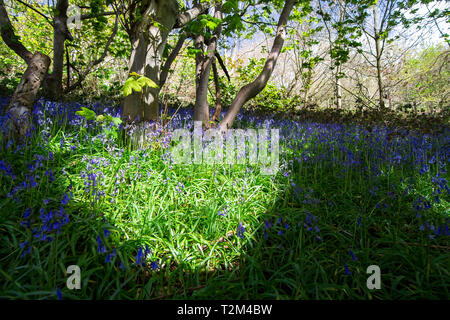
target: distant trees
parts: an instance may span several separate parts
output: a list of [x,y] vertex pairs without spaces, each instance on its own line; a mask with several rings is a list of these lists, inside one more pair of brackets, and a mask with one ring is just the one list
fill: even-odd
[[419,111],[418,106],[429,111],[440,112],[445,110],[450,111],[450,88],[449,84],[450,74],[450,50],[444,44],[433,46],[417,52],[413,54],[409,53],[405,58],[404,66],[395,79],[399,82],[399,88],[396,94],[405,98],[402,106],[416,112]]

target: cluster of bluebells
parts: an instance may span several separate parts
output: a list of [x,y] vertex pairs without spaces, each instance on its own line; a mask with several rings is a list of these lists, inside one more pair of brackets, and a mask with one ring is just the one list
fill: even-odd
[[320,235],[320,229],[317,223],[318,218],[310,213],[308,211],[307,213],[304,220],[303,225],[306,229],[309,232],[313,232],[315,237],[318,241],[322,241],[322,239]]
[[[98,235],[96,240],[97,244],[97,253],[101,254],[105,254],[105,258],[104,263],[106,264],[110,264],[113,262],[113,258],[116,257],[117,253],[117,249],[113,248],[109,253],[105,245],[102,240],[102,236]],[[103,235],[105,239],[107,239],[111,233],[107,228],[103,229]],[[119,269],[124,269],[124,266],[122,261],[120,261]]]
[[[151,252],[151,251],[147,245],[146,244],[144,248],[140,247],[139,246],[137,254],[136,256],[136,260],[135,264],[138,266],[141,266],[146,267],[147,265],[147,258]],[[152,270],[156,270],[158,267],[158,263],[155,261],[151,261],[150,264],[150,266]]]
[[[32,162],[28,163],[27,167],[28,171],[24,173],[24,180],[16,179],[11,166],[3,162],[5,170],[10,177],[14,180],[19,180],[16,185],[13,186],[11,190],[7,195],[9,198],[13,198],[17,202],[21,202],[19,195],[22,191],[30,191],[35,188],[40,184],[41,180],[41,172],[45,162],[50,160],[54,160],[52,151],[50,151],[47,156],[39,154],[34,154]],[[53,171],[49,169],[44,172],[44,176],[47,176],[48,181],[50,182],[54,181]]]
[[428,221],[424,223],[419,227],[420,231],[427,231],[429,232],[428,237],[431,239],[435,239],[436,236],[450,236],[449,227],[448,228],[448,223],[450,223],[450,219],[447,218],[445,223],[436,227]]
[[4,174],[9,177],[13,180],[15,179],[15,175],[12,169],[11,165],[8,164],[4,161],[6,160],[1,159],[0,162],[0,171],[3,171]]
[[270,238],[270,232],[273,231],[279,236],[283,236],[287,231],[291,229],[291,227],[287,222],[283,221],[282,217],[280,216],[279,215],[277,219],[274,224],[273,222],[269,220],[265,220],[264,223],[264,236],[266,240]]
[[[45,242],[45,241],[52,242],[54,239],[56,234],[60,234],[63,226],[70,223],[70,219],[64,208],[69,204],[71,196],[66,192],[62,197],[59,204],[58,209],[52,209],[47,207],[49,204],[53,207],[58,204],[51,200],[44,199],[43,203],[43,207],[39,209],[39,220],[36,220],[33,214],[34,213],[32,208],[26,209],[22,217],[21,226],[32,229],[32,238]],[[30,241],[25,241],[19,244],[22,251],[22,257],[31,252],[32,244]]]
[[82,161],[86,163],[86,169],[83,169],[80,174],[81,178],[83,178],[85,187],[85,192],[90,196],[92,196],[92,204],[98,201],[105,196],[105,192],[101,188],[104,184],[104,175],[102,171],[104,167],[109,167],[110,163],[109,159],[101,158],[95,158],[89,159],[84,155]]
[[184,185],[182,182],[178,182],[178,183],[175,188],[176,192],[180,194],[183,194],[185,186]]
[[244,239],[244,234],[246,230],[244,226],[241,221],[241,223],[238,226],[236,232],[236,234],[239,238]]

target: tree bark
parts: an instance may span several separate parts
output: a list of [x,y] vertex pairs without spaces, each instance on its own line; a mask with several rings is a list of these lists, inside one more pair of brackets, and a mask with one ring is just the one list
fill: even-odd
[[378,27],[378,19],[377,15],[376,4],[373,8],[374,22],[374,34],[376,61],[377,76],[377,80],[379,95],[379,105],[381,109],[385,107],[384,100],[384,96],[382,79],[382,75],[381,70],[382,72],[381,57],[381,41],[379,32]]
[[[221,33],[221,26],[218,26],[208,44],[206,53],[197,53],[196,58],[196,98],[194,110],[194,121],[202,121],[209,128],[209,108],[207,99],[208,87],[211,66],[215,57],[216,48],[218,39]],[[219,1],[215,8],[214,18],[222,19],[222,6]],[[198,35],[196,41],[196,49],[202,49],[204,40],[203,35]]]
[[43,80],[48,71],[50,63],[50,58],[39,52],[33,54],[17,39],[19,39],[15,33],[12,25],[4,5],[4,1],[0,0],[0,24],[1,36],[6,44],[27,63],[27,68],[20,82],[15,91],[7,109],[11,116],[11,121],[6,125],[10,128],[10,133],[15,133],[22,137],[24,136],[29,128],[31,111],[37,94]]
[[40,52],[36,52],[31,58],[28,63],[28,66],[22,78],[15,91],[8,107],[8,109],[12,117],[12,124],[16,132],[22,137],[24,136],[29,128],[30,117],[35,99],[42,82],[48,70],[50,63],[50,58]]
[[[158,85],[160,82],[160,67],[162,63],[162,55],[170,31],[174,28],[178,28],[182,27],[209,8],[212,4],[206,3],[196,4],[193,8],[178,15],[178,2],[175,0],[158,1],[154,0],[149,0],[142,3],[141,5],[142,20],[137,23],[132,23],[133,28],[129,31],[132,49],[129,65],[129,72],[136,72],[137,74],[144,75],[152,80]],[[141,92],[134,92],[124,99],[123,119],[127,120],[132,120],[159,121],[159,88],[146,88]],[[155,22],[161,26],[158,27]]]
[[181,28],[204,12],[206,12],[211,6],[211,4],[207,2],[203,2],[201,3],[197,3],[190,9],[182,13],[177,17],[176,22],[174,26],[174,28]]
[[159,85],[161,89],[164,85],[167,79],[170,68],[173,62],[178,55],[183,46],[184,43],[187,37],[184,33],[180,35],[178,40],[175,46],[170,53],[161,71],[160,76],[160,83]]
[[195,58],[196,64],[195,80],[196,86],[196,96],[194,109],[194,113],[193,117],[194,121],[202,121],[205,125],[209,125],[209,109],[208,104],[206,100],[208,87],[209,73],[207,79],[205,75],[208,70],[204,69],[206,62],[207,58],[204,57],[203,49],[204,41],[204,37],[202,34],[198,34],[195,40],[195,49],[203,51],[201,53],[197,53]]
[[[343,62],[339,62],[339,64],[336,68],[336,73],[335,77],[336,85],[336,106],[338,109],[342,109],[342,95],[341,80],[341,76],[340,74],[342,69],[341,64]],[[345,13],[343,0],[339,0],[339,23],[343,25],[345,18]]]
[[221,110],[221,93],[219,77],[216,64],[214,60],[212,66],[214,79],[215,87],[215,92],[216,104],[215,111],[213,115],[212,120],[214,122],[220,118]]
[[58,101],[62,96],[63,90],[62,83],[64,63],[64,44],[66,40],[72,41],[73,38],[67,26],[67,11],[69,4],[69,0],[58,0],[55,8],[56,12],[53,22],[54,37],[53,38],[53,64],[52,73],[46,76],[43,86],[45,96]]
[[[129,65],[129,73],[135,72],[135,73],[146,76],[157,84],[159,84],[160,68],[164,48],[170,31],[175,25],[178,13],[178,3],[174,0],[157,2],[153,0],[149,4],[142,16],[143,17],[140,23],[135,24],[130,36],[131,39],[132,49]],[[159,117],[159,88],[150,88],[146,87],[140,92],[135,92],[124,98],[124,104],[123,117],[127,120],[154,121],[158,121]]]
[[264,89],[273,71],[282,48],[286,37],[286,26],[291,12],[297,0],[287,0],[280,15],[277,27],[277,31],[271,51],[261,72],[257,78],[252,82],[242,87],[236,96],[224,118],[219,125],[220,131],[225,132],[231,127],[239,111],[244,104],[255,96]]

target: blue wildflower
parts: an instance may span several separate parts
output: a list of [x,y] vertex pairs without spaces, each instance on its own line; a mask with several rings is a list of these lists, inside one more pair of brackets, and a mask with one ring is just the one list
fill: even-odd
[[58,287],[56,291],[57,297],[58,300],[62,300],[62,294],[59,288]]
[[61,202],[63,206],[67,205],[70,200],[69,195],[68,197],[67,193],[65,193]]
[[350,248],[349,250],[350,254],[353,260],[356,261],[357,261],[357,259],[352,250]]
[[136,265],[142,265],[143,263],[143,251],[141,247],[139,247],[138,252],[136,258]]
[[346,265],[344,265],[345,271],[345,272],[347,275],[351,275],[351,271],[350,271],[348,266]]
[[244,238],[245,227],[241,224],[243,223],[240,223],[237,229],[237,236],[241,238],[241,239],[245,239]]
[[31,214],[32,210],[31,208],[28,208],[25,212],[23,216],[24,220],[25,219]]

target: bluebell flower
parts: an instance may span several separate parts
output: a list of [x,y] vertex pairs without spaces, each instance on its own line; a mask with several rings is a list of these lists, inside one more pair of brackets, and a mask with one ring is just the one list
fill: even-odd
[[63,206],[67,205],[70,200],[69,195],[68,197],[67,193],[65,193],[61,202]]
[[106,253],[106,249],[101,240],[100,236],[97,236],[97,241],[98,245],[97,252],[102,253]]
[[241,238],[241,239],[245,239],[244,238],[245,227],[241,224],[243,223],[240,223],[237,229],[237,236]]
[[348,266],[346,265],[344,265],[345,271],[345,272],[347,275],[351,275],[351,271],[350,271]]
[[58,287],[56,291],[57,297],[58,300],[62,300],[63,299],[62,294],[59,288]]
[[352,250],[350,248],[349,250],[350,254],[353,260],[356,261],[357,261],[357,259]]
[[28,215],[29,217],[32,212],[32,209],[30,208],[28,208],[25,212],[23,216],[24,219],[28,218]]
[[136,258],[136,265],[141,265],[143,262],[143,251],[141,247],[139,247],[138,252]]

